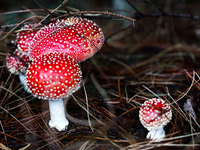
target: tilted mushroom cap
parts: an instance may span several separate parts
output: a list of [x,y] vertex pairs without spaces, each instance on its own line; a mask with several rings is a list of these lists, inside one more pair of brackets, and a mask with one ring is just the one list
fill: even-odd
[[[71,27],[73,29],[78,32],[78,34],[84,38],[86,38],[92,43],[94,50],[92,51],[98,51],[102,46],[104,42],[104,35],[101,29],[96,23],[91,20],[85,18],[75,17],[70,17],[72,18],[61,19],[60,23],[64,22],[64,25]],[[96,49],[94,48],[95,46],[96,48]]]
[[172,117],[172,113],[170,107],[164,100],[155,98],[153,98],[144,102],[141,107],[139,112],[139,116],[140,120],[144,127],[148,129],[148,130],[157,129],[164,127],[167,123],[169,123]]
[[104,37],[103,33],[96,23],[93,22],[93,21],[76,17],[71,17],[73,18],[69,18],[55,21],[44,27],[39,30],[33,39],[29,47],[29,51],[31,59],[33,59],[38,56],[45,53],[54,52],[65,53],[69,55],[75,59],[78,62],[84,61],[92,56],[98,51],[99,51],[102,46],[104,42]]
[[30,65],[27,71],[26,78],[28,88],[30,92],[31,93],[35,96],[41,99],[54,100],[58,100],[66,97],[70,95],[74,92],[79,89],[81,81],[81,71],[79,66],[75,60],[66,54],[62,53],[55,52],[53,53],[47,53],[36,57]]

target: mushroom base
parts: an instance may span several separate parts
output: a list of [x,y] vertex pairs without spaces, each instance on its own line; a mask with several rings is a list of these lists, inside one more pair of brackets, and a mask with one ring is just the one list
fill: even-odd
[[147,134],[146,138],[153,140],[160,140],[164,139],[165,135],[165,132],[163,128],[158,128],[160,129],[155,129],[149,130],[148,134]]
[[60,131],[62,131],[66,129],[67,129],[67,127],[69,123],[70,122],[66,119],[65,112],[65,108],[63,103],[63,99],[59,100],[49,100],[50,117],[49,125],[51,128],[55,128]]

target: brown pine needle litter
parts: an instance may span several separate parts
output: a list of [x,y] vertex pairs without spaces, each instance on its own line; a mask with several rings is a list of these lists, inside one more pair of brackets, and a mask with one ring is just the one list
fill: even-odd
[[[176,149],[195,150],[200,149],[200,31],[200,27],[199,22],[200,18],[199,9],[200,2],[196,0],[192,1],[156,1],[158,2],[124,0],[119,4],[114,0],[108,2],[104,1],[95,1],[65,0],[45,1],[41,2],[36,0],[24,3],[19,0],[12,3],[6,2],[3,5],[0,1],[0,114],[0,149],[5,150],[56,150],[61,149],[78,150],[99,150],[103,149],[116,150],[123,150]],[[105,37],[105,42],[101,50],[91,58],[85,61],[80,63],[83,76],[83,82],[80,89],[65,101],[66,109],[66,115],[70,122],[67,130],[60,132],[55,129],[50,129],[48,124],[49,118],[49,110],[48,101],[35,98],[29,93],[25,91],[21,84],[17,75],[10,74],[6,66],[6,56],[17,48],[13,42],[16,38],[16,34],[24,24],[33,23],[39,23],[36,28],[40,28],[60,18],[74,16],[83,17],[95,21],[102,30]],[[164,128],[166,134],[165,139],[154,141],[145,138],[148,132],[141,124],[139,118],[139,111],[144,101],[151,98],[161,98],[170,105],[173,115],[172,120]]]

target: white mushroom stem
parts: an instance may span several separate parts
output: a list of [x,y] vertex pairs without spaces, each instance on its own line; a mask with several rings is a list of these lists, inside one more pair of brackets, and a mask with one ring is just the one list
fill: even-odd
[[26,75],[20,74],[19,75],[19,79],[21,83],[21,84],[24,88],[24,90],[28,92],[28,89],[26,79]]
[[61,100],[49,100],[49,103],[50,117],[49,125],[52,129],[53,127],[60,131],[65,130],[67,127],[69,123],[70,122],[66,119],[65,112],[65,107],[63,101],[63,99],[59,99]]
[[160,129],[155,129],[149,130],[148,134],[147,134],[146,138],[154,140],[160,140],[164,139],[165,135],[165,132],[163,128],[158,128]]

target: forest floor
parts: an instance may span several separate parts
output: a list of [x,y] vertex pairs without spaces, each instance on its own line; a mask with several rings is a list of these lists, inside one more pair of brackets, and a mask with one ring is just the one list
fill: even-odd
[[[26,92],[21,85],[17,75],[10,74],[6,66],[6,55],[13,51],[12,44],[8,44],[16,38],[16,32],[23,25],[16,25],[25,19],[23,18],[18,11],[19,19],[10,23],[8,14],[0,14],[5,19],[1,19],[0,65],[0,149],[70,149],[74,150],[79,149],[105,149],[109,150],[122,149],[185,149],[199,149],[200,145],[200,81],[200,32],[199,19],[180,17],[173,17],[162,15],[158,17],[152,16],[138,18],[134,23],[129,20],[127,22],[120,18],[111,19],[116,16],[107,15],[90,17],[94,21],[101,27],[105,37],[105,42],[100,51],[91,58],[81,63],[80,64],[83,76],[83,82],[80,89],[71,97],[66,105],[67,113],[75,119],[71,121],[67,130],[60,132],[48,127],[49,114],[48,101],[35,98],[29,93]],[[139,111],[142,103],[146,100],[155,97],[160,98],[166,101],[170,105],[173,115],[172,120],[165,126],[166,138],[157,142],[146,139],[147,131],[140,122],[139,117]],[[186,7],[191,9],[194,15],[199,15],[195,3],[188,4],[176,3],[172,0],[171,3],[161,5],[163,10],[170,12],[171,9],[177,13],[184,14],[190,14]],[[147,7],[149,12],[144,13],[149,14],[154,13],[154,9],[148,4],[142,4],[139,11],[143,12]],[[43,15],[44,17],[48,14],[44,10],[40,12],[27,9],[31,15]],[[67,12],[63,8],[59,8],[63,14]],[[89,119],[94,125],[87,125]],[[38,19],[32,19],[31,21],[38,21]],[[91,116],[88,118],[88,111]],[[78,11],[75,7],[73,11]],[[85,13],[83,17],[88,17]]]

